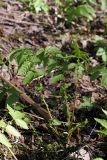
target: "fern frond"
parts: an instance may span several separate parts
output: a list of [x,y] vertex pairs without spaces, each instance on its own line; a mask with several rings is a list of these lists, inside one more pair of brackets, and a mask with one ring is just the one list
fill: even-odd
[[24,75],[22,76],[26,75],[26,74],[32,67],[32,63],[28,61],[25,61],[20,67],[18,70],[18,75]]
[[23,81],[24,86],[25,85],[32,81],[34,78],[35,73],[32,71],[28,71]]
[[57,82],[65,79],[64,75],[62,74],[60,74],[52,77],[50,83],[51,81],[51,85],[52,84],[58,83]]
[[32,54],[32,50],[28,48],[16,48],[18,49],[14,49],[10,54],[10,58],[9,56],[11,62],[13,59],[17,59],[17,58],[20,54],[21,56],[24,55],[31,55]]

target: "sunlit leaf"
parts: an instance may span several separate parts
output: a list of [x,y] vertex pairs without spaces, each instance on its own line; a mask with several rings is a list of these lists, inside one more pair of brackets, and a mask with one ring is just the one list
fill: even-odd
[[22,136],[21,135],[20,132],[13,127],[14,126],[8,125],[7,125],[5,129],[7,133],[12,135],[18,138]]
[[107,129],[107,120],[103,119],[101,119],[95,118],[95,120],[99,123],[105,128]]
[[0,121],[0,126],[1,128],[5,128],[7,124],[5,123],[3,119],[1,120]]
[[102,110],[107,117],[107,111],[103,109]]
[[60,74],[52,77],[50,83],[51,81],[51,85],[52,84],[58,83],[57,82],[65,79],[64,75],[62,74]]
[[23,84],[26,84],[32,81],[34,77],[34,74],[36,74],[32,71],[28,71],[26,74],[26,75],[23,81]]
[[8,148],[12,147],[9,141],[4,134],[0,133],[0,143],[6,146],[6,147],[10,147]]
[[8,111],[9,109],[9,114],[13,117],[14,121],[16,119],[20,119],[25,117],[25,113],[18,111],[14,110],[13,108],[8,105],[7,106]]
[[15,119],[16,124],[22,128],[24,129],[28,129],[28,125],[27,124],[24,120],[20,119]]
[[62,122],[55,118],[51,120],[53,121],[50,122],[50,125],[54,126],[58,126],[62,124]]

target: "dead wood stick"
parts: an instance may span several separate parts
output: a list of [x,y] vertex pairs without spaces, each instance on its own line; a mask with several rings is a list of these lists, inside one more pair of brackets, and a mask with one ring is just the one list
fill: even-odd
[[23,25],[34,26],[38,27],[40,26],[38,25],[43,23],[41,22],[38,24],[36,23],[24,21],[20,20],[21,21],[14,19],[8,18],[0,15],[1,20],[0,24],[2,24],[6,25],[7,24],[12,25],[16,24],[19,25]]
[[18,93],[19,91],[20,96],[28,103],[31,105],[36,112],[38,114],[43,117],[46,121],[49,121],[51,118],[49,114],[46,109],[42,108],[39,104],[32,100],[33,99],[29,97],[26,93],[22,91],[17,87],[9,81],[5,79],[2,75],[0,75],[0,79],[16,90]]

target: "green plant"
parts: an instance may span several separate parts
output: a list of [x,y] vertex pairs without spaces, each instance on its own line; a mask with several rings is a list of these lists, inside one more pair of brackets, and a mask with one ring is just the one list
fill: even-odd
[[[36,78],[40,78],[44,76],[50,75],[51,76],[50,83],[54,84],[58,82],[59,81],[65,81],[65,78],[66,74],[70,74],[74,72],[75,75],[77,76],[81,76],[84,71],[84,66],[88,61],[88,54],[85,52],[80,50],[78,45],[76,41],[73,41],[72,45],[73,49],[73,51],[71,55],[67,55],[67,54],[60,51],[60,49],[53,47],[50,46],[45,48],[45,49],[42,48],[38,50],[34,55],[31,50],[32,49],[22,48],[16,49],[13,51],[12,52],[10,56],[10,60],[16,59],[16,61],[18,65],[18,75],[23,75],[24,77],[23,84],[26,84],[30,82],[34,79]],[[64,66],[61,64],[64,63]]]
[[[62,16],[65,17],[66,20],[70,22],[80,17],[84,17],[87,18],[88,21],[92,21],[96,16],[96,14],[94,8],[99,5],[98,4],[96,1],[97,0],[78,0],[80,1],[72,0],[64,0],[63,2],[60,0],[56,0],[56,3],[58,7],[59,5],[59,10]],[[105,0],[100,0],[99,4],[103,10],[107,7],[107,1]]]
[[[6,98],[6,111],[5,111],[6,113],[2,119],[1,117],[0,124],[1,131],[0,134],[0,143],[4,144],[6,147],[11,148],[12,146],[10,142],[9,143],[9,139],[8,136],[7,138],[5,133],[7,133],[10,137],[10,135],[16,137],[17,139],[21,137],[21,133],[20,133],[18,128],[17,127],[24,129],[28,129],[28,124],[30,120],[29,119],[25,113],[23,112],[24,106],[22,104],[18,103],[19,95],[17,92],[17,91],[10,87],[6,85],[2,85],[4,86],[0,86],[0,95],[3,95],[1,96],[0,97],[0,104],[5,96]],[[14,126],[14,121],[16,124],[15,128]]]
[[89,69],[89,73],[91,76],[92,80],[94,80],[100,77],[101,84],[102,86],[106,86],[107,84],[107,66],[106,68],[107,62],[107,45],[105,41],[103,40],[97,40],[96,43],[96,56],[97,56],[99,61],[101,61],[100,64],[99,64],[94,67],[90,67]]
[[[77,44],[76,40],[74,40],[71,45],[73,50],[71,54],[67,54],[63,52],[59,49],[55,47],[47,46],[49,47],[39,49],[36,53],[32,53],[31,49],[23,48],[19,48],[14,50],[10,55],[10,58],[11,62],[14,58],[15,59],[18,65],[18,69],[17,74],[23,76],[23,84],[25,85],[29,83],[34,79],[40,79],[43,77],[50,77],[50,85],[54,85],[60,82],[62,83],[61,88],[61,95],[63,99],[62,104],[64,103],[66,110],[67,122],[64,122],[59,120],[51,114],[49,106],[45,99],[44,95],[43,94],[43,87],[42,83],[39,87],[37,87],[42,101],[44,104],[51,118],[49,124],[52,129],[58,134],[56,126],[60,126],[64,124],[68,127],[67,135],[69,139],[72,136],[73,132],[79,128],[83,127],[87,124],[87,120],[83,121],[84,122],[75,123],[75,125],[71,125],[73,124],[74,117],[74,113],[75,105],[72,112],[69,111],[69,107],[68,104],[69,100],[69,96],[67,92],[67,90],[69,87],[69,83],[67,82],[66,75],[69,75],[69,77],[74,76],[77,80],[76,85],[78,85],[78,77],[81,77],[85,71],[85,65],[87,64],[88,60],[88,54],[80,49],[78,44]],[[63,63],[64,65],[61,64]]]
[[27,3],[30,9],[34,11],[34,9],[37,13],[41,11],[47,12],[49,8],[48,4],[44,1],[46,0],[20,0],[24,3]]
[[80,107],[83,108],[87,108],[88,111],[92,110],[94,106],[93,105],[91,102],[91,101],[90,97],[83,96],[83,103],[81,103]]
[[[98,132],[106,136],[107,136],[107,120],[105,119],[103,119],[95,118],[95,120],[103,127],[101,128],[105,128],[99,131],[96,132]],[[105,116],[105,118],[107,118],[107,111],[103,109],[102,110]]]

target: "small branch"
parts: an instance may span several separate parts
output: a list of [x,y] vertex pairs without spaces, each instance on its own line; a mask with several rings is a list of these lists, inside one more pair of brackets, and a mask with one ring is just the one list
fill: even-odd
[[[38,27],[39,24],[25,21],[19,20],[21,21],[14,19],[8,18],[0,15],[0,20],[1,18],[0,24],[3,25],[8,25],[12,26],[16,24],[19,25],[24,25],[33,26],[31,25],[36,26]],[[43,22],[39,23],[42,24],[42,23]]]
[[46,121],[49,121],[51,118],[49,114],[45,109],[40,106],[41,105],[32,100],[32,98],[31,98],[27,95],[26,94],[26,93],[22,91],[17,87],[9,81],[4,78],[4,77],[0,75],[0,79],[16,90],[18,93],[19,91],[20,96],[28,103],[31,105],[36,112],[38,114],[43,117]]

